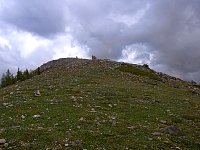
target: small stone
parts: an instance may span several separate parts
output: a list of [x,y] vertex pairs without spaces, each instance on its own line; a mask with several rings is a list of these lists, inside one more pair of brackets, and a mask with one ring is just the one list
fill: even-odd
[[24,147],[29,147],[31,145],[29,143],[21,142],[21,146]]
[[67,143],[66,142],[65,147],[68,147],[70,145]]
[[148,139],[151,141],[154,139],[150,138]]
[[13,95],[14,93],[15,92],[10,92],[10,95]]
[[84,121],[84,118],[82,117],[78,120],[80,121]]
[[13,107],[13,104],[10,104],[9,107]]
[[93,109],[92,107],[91,112],[96,112],[94,108]]
[[6,142],[6,140],[4,139],[0,139],[0,145],[4,145]]
[[8,106],[10,104],[8,103],[3,103],[3,106]]
[[171,126],[169,126],[163,129],[164,132],[171,135],[176,135],[181,134],[181,130],[175,126],[173,125]]
[[159,122],[163,124],[166,124],[168,122],[164,120],[160,120]]
[[162,134],[159,132],[155,132],[151,133],[153,136],[160,136]]
[[166,140],[164,141],[162,142],[166,144],[167,144],[171,143],[170,142]]
[[2,128],[1,130],[0,128],[0,134],[4,132],[6,130]]
[[7,147],[8,147],[8,143],[6,143],[2,146]]
[[33,118],[35,119],[40,117],[40,115],[34,115]]
[[38,130],[43,130],[45,128],[41,127],[38,127]]
[[128,127],[127,128],[132,130],[136,128],[134,126],[130,126]]
[[71,145],[74,146],[80,146],[81,145],[81,141],[80,140],[76,140],[72,142]]
[[22,117],[20,118],[25,119],[25,116],[23,115],[20,116]]
[[36,90],[34,93],[35,96],[37,97],[41,96],[41,94],[39,90]]
[[54,86],[49,86],[48,88],[49,90],[53,90]]
[[60,124],[57,123],[55,124],[54,125],[54,126],[58,126]]

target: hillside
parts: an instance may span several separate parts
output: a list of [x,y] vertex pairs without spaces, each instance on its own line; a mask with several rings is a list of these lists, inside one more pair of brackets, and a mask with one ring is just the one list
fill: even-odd
[[190,149],[200,149],[200,90],[199,86],[181,80],[164,74],[155,72],[146,66],[142,66],[107,60],[92,60],[69,58],[51,61],[45,64],[40,67],[42,73],[30,79],[2,89],[0,89],[0,149],[39,149],[43,150],[68,149],[101,150],[120,149],[118,150],[145,149],[175,149],[179,150]]

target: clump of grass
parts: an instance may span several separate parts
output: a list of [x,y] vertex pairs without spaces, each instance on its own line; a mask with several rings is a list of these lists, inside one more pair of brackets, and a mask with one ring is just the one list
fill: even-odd
[[183,118],[187,120],[198,121],[200,121],[200,117],[199,116],[189,115],[183,115]]
[[147,67],[141,68],[137,67],[130,64],[123,64],[116,69],[118,69],[123,72],[134,74],[136,75],[148,77],[148,78],[156,80],[161,80],[159,76],[155,74],[152,70],[145,68]]

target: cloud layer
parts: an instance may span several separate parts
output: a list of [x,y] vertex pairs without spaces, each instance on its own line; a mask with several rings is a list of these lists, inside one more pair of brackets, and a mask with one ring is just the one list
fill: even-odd
[[1,64],[0,72],[7,68],[14,68],[19,67],[26,68],[34,67],[49,60],[62,57],[77,56],[87,58],[93,54],[100,58],[108,58],[135,63],[148,63],[152,68],[189,80],[200,81],[200,4],[199,0],[178,0],[174,1],[168,0],[117,0],[113,1],[97,0],[58,0],[29,0],[0,0],[0,66]]

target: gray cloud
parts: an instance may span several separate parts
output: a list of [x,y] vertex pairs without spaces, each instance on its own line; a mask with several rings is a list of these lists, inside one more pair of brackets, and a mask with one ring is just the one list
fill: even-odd
[[[0,8],[0,25],[5,24],[9,25],[8,32],[18,30],[30,33],[37,36],[45,38],[52,41],[56,40],[59,35],[70,35],[72,43],[81,47],[88,49],[87,54],[91,55],[93,54],[100,58],[111,58],[117,60],[121,60],[134,62],[147,63],[156,70],[165,72],[186,79],[200,81],[200,48],[200,4],[199,0],[178,0],[174,1],[170,0],[117,0],[113,1],[97,0],[58,0],[42,0],[44,1],[36,0],[32,1],[20,0],[12,0],[8,1],[2,0],[2,4]],[[53,51],[48,51],[49,55],[45,59],[42,57],[37,58],[41,61],[52,58],[55,54],[55,42]],[[14,49],[5,53],[10,55],[6,60],[10,61],[15,54]],[[30,53],[29,58],[37,61],[36,53]],[[65,47],[64,41],[57,43],[63,43],[59,48]],[[0,52],[5,51],[6,47],[0,49]],[[0,59],[1,62],[5,62],[5,59]],[[80,55],[83,53],[80,48]],[[17,42],[13,45],[17,46]],[[47,49],[52,47],[44,47]],[[4,36],[6,31],[4,30]]]
[[61,33],[65,31],[65,25],[67,21],[67,9],[65,4],[65,0],[58,0],[60,1],[52,0],[34,0],[30,1],[24,0],[10,0],[5,2],[4,1],[1,9],[1,13],[0,18],[1,16],[2,20],[15,26],[23,30],[44,36],[55,35],[53,34]]

